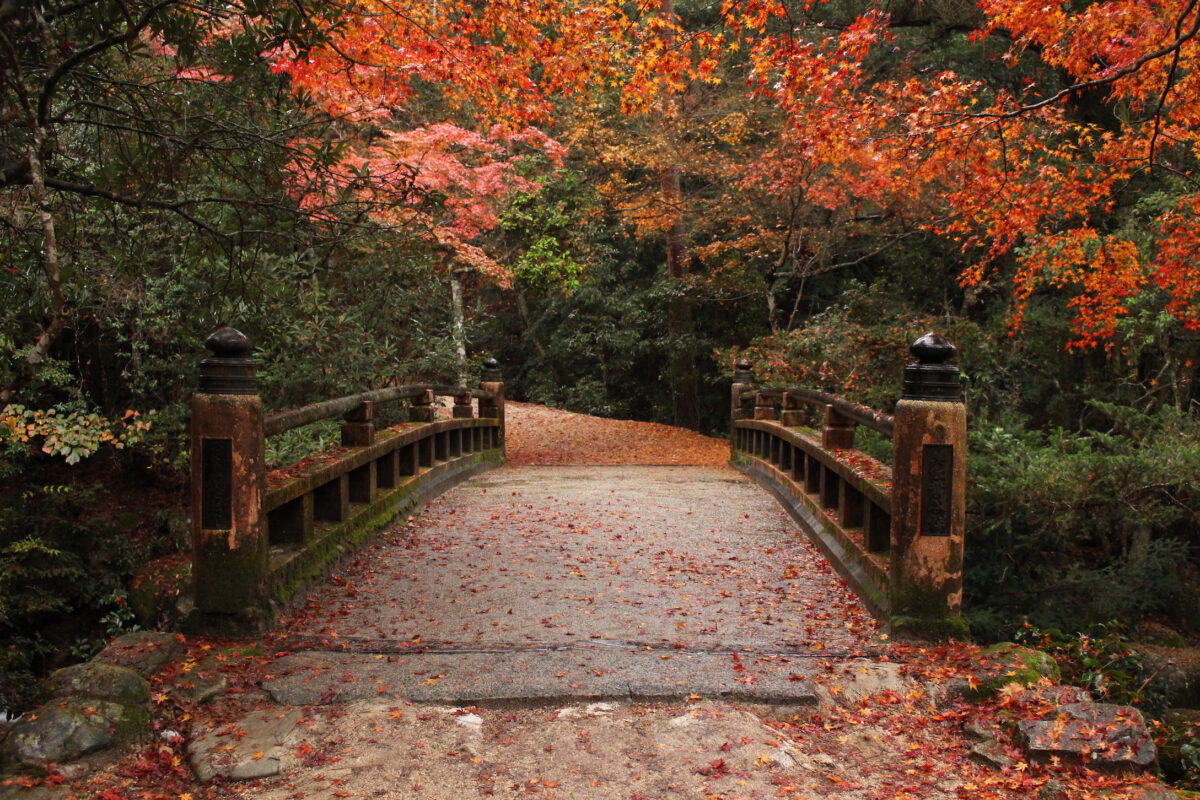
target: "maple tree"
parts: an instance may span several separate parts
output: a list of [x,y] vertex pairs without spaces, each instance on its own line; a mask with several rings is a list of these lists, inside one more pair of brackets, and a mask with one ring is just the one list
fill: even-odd
[[[1197,154],[1195,77],[1197,7],[1189,1],[1143,3],[1114,0],[1076,6],[1035,4],[1019,0],[984,0],[977,19],[966,17],[975,47],[1000,49],[992,55],[1021,78],[1014,85],[961,76],[954,71],[905,68],[912,57],[898,44],[892,25],[905,22],[873,4],[833,34],[814,16],[822,4],[806,3],[802,11],[784,3],[727,2],[726,18],[753,39],[755,89],[786,112],[794,152],[803,152],[810,163],[809,201],[830,208],[903,206],[919,225],[955,240],[972,262],[961,278],[969,288],[993,279],[1003,256],[1015,255],[1013,324],[1019,327],[1029,297],[1044,286],[1068,289],[1075,314],[1075,346],[1093,346],[1112,339],[1119,320],[1139,304],[1162,307],[1189,328],[1197,328],[1194,211],[1198,199],[1190,174]],[[1115,225],[1107,216],[1132,188],[1150,179],[1157,190],[1149,210],[1129,225]],[[1103,106],[1099,119],[1088,119],[1082,105],[1091,99]]]

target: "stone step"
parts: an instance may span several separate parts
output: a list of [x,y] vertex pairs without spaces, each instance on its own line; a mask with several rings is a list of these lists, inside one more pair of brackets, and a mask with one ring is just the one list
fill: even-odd
[[817,667],[814,658],[723,653],[666,653],[660,650],[633,650],[609,647],[584,646],[564,648],[398,654],[394,653],[299,652],[277,659],[274,674],[262,687],[281,706],[339,703],[375,698],[465,706],[496,707],[528,707],[597,700],[653,701],[701,698],[789,707],[815,705],[819,698],[810,676]]

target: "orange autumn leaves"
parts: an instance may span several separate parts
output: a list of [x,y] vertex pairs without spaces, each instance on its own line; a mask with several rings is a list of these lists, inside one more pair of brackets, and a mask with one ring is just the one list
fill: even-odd
[[[332,115],[384,134],[357,141],[344,167],[346,186],[369,172],[382,183],[393,179],[396,198],[442,194],[450,199],[437,215],[402,198],[391,206],[392,221],[418,221],[435,238],[503,281],[504,269],[471,243],[489,229],[503,200],[534,180],[519,169],[520,153],[536,149],[560,159],[574,119],[598,120],[591,110],[603,95],[614,99],[621,113],[654,119],[664,92],[678,96],[703,83],[754,98],[775,127],[744,135],[725,175],[731,187],[768,197],[795,196],[810,207],[854,215],[882,215],[904,230],[924,229],[956,241],[970,266],[960,277],[968,287],[996,282],[1000,264],[1012,269],[1013,325],[1020,325],[1026,302],[1040,291],[1067,292],[1078,347],[1111,341],[1121,319],[1137,308],[1159,308],[1198,329],[1199,196],[1191,170],[1200,154],[1200,16],[1196,0],[1105,0],[1081,5],[1041,0],[982,0],[962,17],[973,47],[991,51],[997,70],[1012,69],[1011,79],[969,79],[950,69],[931,69],[900,44],[887,5],[863,2],[858,17],[829,26],[822,1],[725,0],[717,23],[688,26],[658,2],[622,4],[610,0],[368,1],[357,3],[323,46],[306,53],[278,53],[275,64]],[[1128,194],[1147,179],[1163,196],[1120,221],[1111,217],[1115,208],[1134,208]],[[422,118],[416,110],[431,92],[458,123]],[[1111,119],[1092,121],[1078,110],[1084,96],[1097,99]],[[733,234],[728,243],[697,243],[697,252],[717,259],[739,239]],[[623,208],[618,185],[610,199],[619,214]],[[524,136],[519,147],[503,136]]]
[[[1032,52],[1066,84],[1061,90],[1025,77],[1019,91],[964,79],[949,70],[934,74],[878,69],[879,60],[902,52],[891,33],[891,17],[872,7],[841,32],[821,35],[810,24],[807,37],[770,33],[771,5],[754,0],[741,5],[753,26],[756,89],[786,111],[797,149],[810,155],[807,197],[832,209],[849,204],[902,208],[927,229],[952,238],[976,263],[961,276],[968,287],[992,280],[1002,256],[1015,262],[1013,323],[1019,327],[1028,300],[1040,289],[1066,290],[1074,315],[1075,347],[1107,342],[1136,302],[1164,308],[1191,328],[1200,328],[1197,227],[1194,213],[1200,200],[1190,171],[1200,153],[1200,75],[1197,70],[1200,17],[1195,0],[1114,0],[1077,5],[1027,0],[984,0],[977,5],[983,17],[972,41],[1008,42],[998,61],[1013,69]],[[1108,218],[1120,194],[1146,175],[1180,185],[1174,200],[1147,221],[1114,226]],[[1115,119],[1107,125],[1087,121],[1073,106],[1085,92],[1099,93]]]

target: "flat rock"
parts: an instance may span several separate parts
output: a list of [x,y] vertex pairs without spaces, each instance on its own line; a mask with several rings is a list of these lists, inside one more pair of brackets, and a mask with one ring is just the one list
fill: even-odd
[[903,694],[911,688],[912,682],[903,677],[903,665],[895,662],[879,662],[868,659],[853,659],[839,664],[837,670],[827,677],[827,682],[817,687],[817,693],[822,705],[829,707],[840,705],[846,707],[858,706],[866,697],[888,692]]
[[199,780],[206,782],[218,777],[234,780],[252,780],[278,775],[296,737],[298,723],[303,717],[303,709],[280,709],[255,712],[227,725],[211,729],[197,736],[188,746],[189,761]]
[[1002,769],[1012,766],[1013,760],[1008,754],[1005,748],[998,742],[994,740],[985,740],[974,744],[970,750],[969,758],[977,763],[997,769]]
[[150,700],[149,682],[132,668],[94,661],[70,666],[56,671],[49,677],[48,686],[51,696],[60,698],[73,696],[106,700],[128,706],[144,705]]
[[1032,759],[1046,760],[1054,756],[1084,761],[1095,767],[1107,767],[1117,769],[1146,769],[1153,765],[1156,757],[1156,749],[1141,712],[1132,707],[1109,704],[1075,703],[1059,707],[1055,715],[1040,720],[1023,720],[1018,723],[1018,735]]
[[182,657],[186,651],[186,645],[181,636],[175,633],[143,631],[124,634],[113,639],[108,645],[94,660],[100,662],[133,669],[141,676],[148,679],[162,670],[168,663]]

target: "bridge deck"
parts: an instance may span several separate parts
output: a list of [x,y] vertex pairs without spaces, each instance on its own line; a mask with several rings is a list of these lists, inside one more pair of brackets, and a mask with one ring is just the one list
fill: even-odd
[[287,703],[393,694],[413,700],[474,703],[590,697],[734,696],[771,702],[808,702],[814,660],[853,655],[868,647],[876,626],[854,596],[767,493],[725,467],[509,467],[481,476],[433,501],[418,518],[395,528],[362,552],[285,623],[286,647],[294,652],[268,687]]

